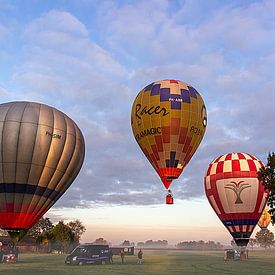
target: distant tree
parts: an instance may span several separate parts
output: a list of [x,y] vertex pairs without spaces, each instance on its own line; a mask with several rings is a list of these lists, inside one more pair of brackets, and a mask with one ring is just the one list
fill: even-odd
[[63,253],[68,251],[74,241],[74,234],[69,226],[63,223],[65,222],[61,221],[58,221],[60,222],[56,225],[54,227],[52,231],[54,242],[55,240],[55,248]]
[[151,240],[147,240],[146,242],[145,240],[144,246],[149,247],[164,247],[168,245],[168,241],[166,240],[161,240],[155,241]]
[[267,229],[265,230],[261,230],[256,233],[255,238],[257,242],[260,246],[265,248],[269,247],[273,245],[274,238],[274,234]]
[[259,169],[258,175],[258,179],[262,181],[265,187],[265,188],[269,190],[269,195],[267,204],[270,208],[269,212],[271,215],[272,224],[274,224],[275,222],[275,153],[273,152],[268,154],[267,161],[267,165]]
[[222,249],[223,247],[219,242],[215,243],[216,242],[212,241],[205,242],[201,240],[199,241],[186,241],[178,243],[176,246],[179,249],[198,250],[213,250]]
[[44,252],[50,253],[52,250],[52,246],[54,242],[54,239],[53,230],[49,231],[47,231],[42,233],[40,238],[38,238],[39,244],[38,249],[43,251]]
[[130,246],[130,241],[128,240],[124,240],[124,242],[120,245],[125,246]]
[[101,237],[97,239],[92,243],[95,244],[99,244],[104,245],[108,244],[108,241],[106,240],[102,237]]
[[256,244],[257,246],[257,242],[256,239],[252,238],[250,238],[249,241],[248,245],[252,248],[253,251],[253,248]]
[[143,242],[138,242],[137,245],[137,247],[144,247],[145,245],[145,243]]
[[72,221],[67,224],[70,228],[71,230],[74,234],[74,242],[77,244],[79,244],[80,240],[81,237],[86,230],[85,226],[84,226],[80,220],[76,219],[77,220]]

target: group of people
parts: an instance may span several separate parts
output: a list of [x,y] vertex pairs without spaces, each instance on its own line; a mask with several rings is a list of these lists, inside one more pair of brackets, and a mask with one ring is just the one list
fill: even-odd
[[[137,264],[142,264],[143,255],[143,251],[140,249],[137,255]],[[122,249],[119,254],[121,258],[121,262],[124,264],[125,263],[124,259],[125,257],[125,253],[123,249]],[[110,249],[109,256],[110,263],[113,263],[113,253]]]

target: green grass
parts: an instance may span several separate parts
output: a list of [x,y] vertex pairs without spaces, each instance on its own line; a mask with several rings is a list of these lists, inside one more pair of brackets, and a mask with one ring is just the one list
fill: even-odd
[[140,275],[149,274],[164,274],[168,275],[173,274],[259,274],[275,274],[275,251],[250,251],[249,259],[245,261],[223,261],[223,251],[214,252],[196,251],[159,250],[155,251],[150,251],[144,250],[144,261],[142,265],[136,265],[136,256],[126,256],[126,264],[121,264],[119,256],[114,256],[114,264],[108,265],[65,266],[64,261],[65,255],[41,254],[21,254],[18,264],[0,264],[0,274],[10,275],[11,274],[25,275],[52,274],[56,275],[61,274],[99,274],[103,275],[126,274]]

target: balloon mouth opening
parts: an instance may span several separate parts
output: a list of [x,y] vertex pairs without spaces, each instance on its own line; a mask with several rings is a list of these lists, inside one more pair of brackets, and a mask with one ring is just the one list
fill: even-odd
[[170,182],[173,180],[179,178],[176,176],[169,176],[165,179]]
[[236,242],[237,246],[242,247],[246,247],[249,241],[249,238],[243,238],[241,239],[235,239],[235,244]]
[[169,188],[172,182],[172,179],[167,179],[167,177],[163,177],[165,178],[161,178],[162,181],[166,189],[170,189]]
[[9,229],[5,228],[4,231],[5,229],[8,233],[14,245],[15,245],[25,236],[28,231],[28,229]]

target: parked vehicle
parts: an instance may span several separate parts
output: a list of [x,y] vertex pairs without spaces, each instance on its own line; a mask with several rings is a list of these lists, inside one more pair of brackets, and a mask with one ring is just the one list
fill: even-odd
[[110,262],[110,252],[109,245],[102,245],[88,244],[84,244],[76,247],[65,259],[65,264],[72,265],[96,264],[103,264],[101,263],[109,264]]
[[134,246],[111,246],[110,249],[113,253],[113,255],[120,255],[120,251],[123,250],[126,256],[127,255],[134,255]]

